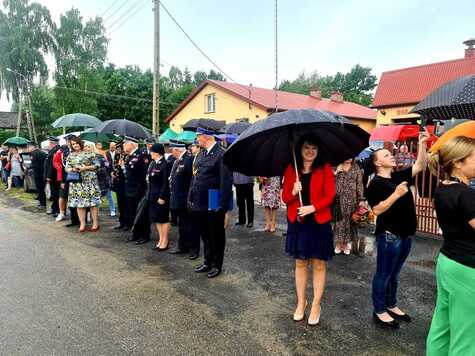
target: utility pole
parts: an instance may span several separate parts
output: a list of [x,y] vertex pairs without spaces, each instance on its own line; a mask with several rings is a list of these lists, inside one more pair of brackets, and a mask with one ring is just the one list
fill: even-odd
[[159,134],[159,92],[160,70],[160,26],[159,22],[160,4],[160,0],[154,0],[154,65],[153,88],[153,108],[152,129],[152,133],[156,138]]
[[20,135],[20,131],[22,115],[22,106],[21,93],[19,93],[18,100],[18,116],[17,121],[16,136],[18,136]]

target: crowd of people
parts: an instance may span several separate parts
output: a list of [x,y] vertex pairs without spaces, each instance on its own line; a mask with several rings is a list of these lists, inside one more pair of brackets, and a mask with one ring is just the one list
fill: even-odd
[[[470,187],[470,181],[475,178],[475,139],[455,137],[429,157],[427,153],[428,132],[420,134],[417,156],[410,166],[399,167],[392,153],[386,149],[376,149],[368,160],[375,176],[365,185],[364,173],[352,158],[334,168],[319,155],[319,142],[313,137],[303,135],[296,146],[296,167],[290,163],[282,177],[248,177],[236,172],[231,173],[223,162],[224,148],[215,138],[215,131],[205,127],[198,127],[196,142],[188,147],[182,142],[170,140],[168,158],[163,144],[147,141],[146,148],[140,148],[136,139],[129,137],[118,143],[111,143],[106,152],[100,144],[86,144],[77,136],[67,136],[63,142],[51,136],[47,153],[32,145],[28,148],[31,158],[40,206],[46,206],[46,200],[52,201],[48,210],[59,222],[65,218],[68,206],[71,221],[67,226],[77,226],[80,233],[98,231],[100,227],[99,208],[102,198],[107,197],[111,216],[118,215],[119,224],[113,229],[129,232],[128,243],[143,244],[150,240],[151,226],[156,228],[159,238],[153,249],[160,252],[169,249],[169,232],[171,222],[178,225],[178,243],[171,253],[188,255],[191,260],[199,259],[202,240],[204,261],[193,270],[213,278],[221,273],[224,261],[226,217],[233,206],[232,185],[236,187],[238,214],[236,225],[254,226],[254,186],[257,181],[261,186],[266,232],[276,232],[276,214],[282,202],[287,206],[286,254],[295,260],[295,280],[297,303],[293,316],[294,321],[304,320],[306,308],[310,305],[308,325],[318,325],[322,312],[322,301],[326,280],[326,265],[337,253],[364,255],[366,241],[359,236],[355,218],[358,211],[370,208],[377,217],[375,231],[377,256],[372,288],[373,318],[375,323],[383,328],[398,329],[401,322],[410,323],[412,319],[397,300],[400,273],[410,252],[417,225],[414,199],[411,188],[415,183],[415,177],[429,165],[434,174],[441,169],[445,177],[435,192],[435,208],[444,239],[437,265],[437,305],[428,339],[428,355],[462,355],[475,354],[475,347],[470,335],[475,329],[475,310],[473,305],[475,277],[475,190]],[[14,148],[2,154],[2,178],[7,184],[7,190],[22,183],[21,157]],[[313,271],[313,298],[310,304],[307,300],[307,286],[310,267]],[[88,216],[93,224],[87,228]],[[112,195],[116,194],[117,210]]]

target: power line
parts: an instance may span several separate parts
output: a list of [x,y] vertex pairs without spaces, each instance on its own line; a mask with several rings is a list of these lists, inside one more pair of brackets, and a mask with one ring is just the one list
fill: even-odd
[[109,7],[101,14],[101,17],[104,17],[106,13],[107,14],[120,0],[116,0],[114,1],[113,1]]
[[126,5],[129,0],[125,0],[120,4],[118,8],[117,8],[109,15],[104,19],[104,23],[108,21],[118,12]]
[[[136,3],[125,12],[125,14],[129,14],[118,19],[108,27],[112,28],[108,32],[107,36],[108,36],[117,30],[121,27],[129,20],[145,7],[147,4],[148,0],[142,1],[144,0],[140,1]],[[135,10],[131,14],[130,11],[136,6]],[[115,27],[113,26],[117,23],[119,24]],[[137,8],[136,5],[140,5]]]
[[178,22],[165,6],[162,1],[156,0],[164,10],[171,19],[183,33],[198,51],[210,62],[213,66],[233,83],[238,83],[234,80],[221,69],[196,43]]

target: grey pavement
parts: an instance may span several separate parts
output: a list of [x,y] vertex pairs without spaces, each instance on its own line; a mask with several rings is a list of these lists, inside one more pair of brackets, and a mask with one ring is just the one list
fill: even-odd
[[[415,239],[413,253],[401,276],[400,305],[414,317],[415,321],[394,332],[379,329],[372,325],[370,287],[375,257],[337,256],[329,265],[328,281],[324,298],[321,322],[317,327],[308,327],[304,322],[296,323],[291,320],[295,301],[293,282],[293,261],[284,255],[282,230],[272,234],[262,232],[262,213],[258,206],[255,229],[232,226],[228,229],[224,273],[213,281],[192,271],[199,261],[190,261],[183,257],[150,251],[153,243],[136,246],[124,243],[125,234],[110,230],[116,221],[102,214],[103,220],[100,233],[77,234],[33,207],[34,203],[14,200],[0,193],[0,307],[3,312],[0,321],[0,355],[423,355],[425,341],[435,301],[435,285],[433,261],[440,246],[440,241],[419,237]],[[279,227],[285,227],[285,216],[283,210],[279,214]],[[176,229],[172,229],[171,240],[176,242]]]

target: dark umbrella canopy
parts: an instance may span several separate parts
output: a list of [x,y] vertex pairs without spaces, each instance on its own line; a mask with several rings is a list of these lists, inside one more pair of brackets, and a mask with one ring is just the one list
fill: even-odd
[[226,124],[224,120],[217,120],[204,118],[200,118],[198,119],[192,119],[187,122],[183,125],[183,130],[190,131],[196,131],[197,127],[201,127],[217,131],[221,131],[222,129],[225,125]]
[[102,123],[101,121],[95,117],[87,114],[79,113],[74,113],[72,114],[64,115],[53,122],[51,126],[55,128],[64,127],[95,127]]
[[331,164],[336,165],[347,159],[356,157],[362,150],[368,146],[369,134],[358,126],[353,124],[348,120],[331,112],[306,109],[304,110],[290,110],[285,112],[273,114],[267,118],[257,122],[245,131],[228,149],[223,160],[230,170],[242,173],[251,176],[281,176],[288,165],[293,163],[292,148],[304,134],[314,136],[318,143],[320,159]]
[[246,122],[235,122],[237,123],[232,123],[226,124],[223,130],[224,133],[229,134],[234,134],[238,135],[242,134],[245,130],[251,126],[251,124]]
[[431,93],[412,109],[410,113],[417,113],[428,119],[449,119],[453,118],[460,119],[475,119],[475,75],[471,75],[460,78],[450,82],[440,87]]
[[25,138],[19,136],[15,136],[7,139],[4,143],[4,145],[12,147],[17,146],[25,146],[32,142],[31,141]]
[[137,138],[147,138],[151,137],[150,131],[143,126],[135,122],[124,119],[117,119],[113,120],[110,120],[103,122],[91,131],[89,132],[105,133],[114,134],[122,136],[129,136]]

